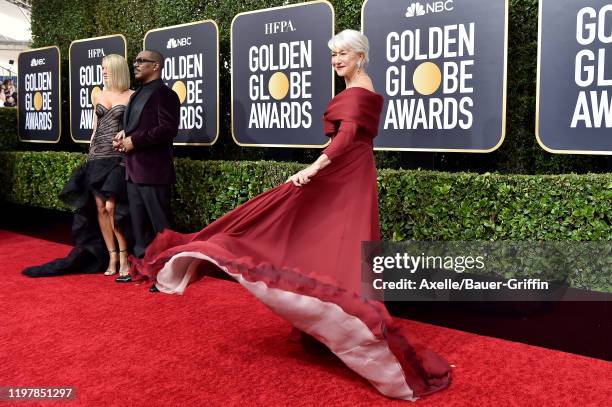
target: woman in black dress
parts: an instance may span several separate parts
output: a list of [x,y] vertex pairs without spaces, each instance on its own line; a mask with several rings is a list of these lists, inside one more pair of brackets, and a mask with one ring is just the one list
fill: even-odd
[[87,162],[76,170],[64,187],[60,195],[61,200],[75,209],[72,229],[75,246],[68,256],[43,265],[26,268],[22,274],[32,277],[52,276],[73,273],[95,273],[105,270],[104,275],[113,275],[119,271],[120,275],[127,275],[129,270],[128,255],[130,225],[126,194],[125,167],[124,153],[115,151],[112,146],[112,138],[123,129],[123,115],[131,94],[129,69],[126,61],[121,55],[111,54],[103,58],[102,65],[104,80],[104,90],[92,92],[92,100],[95,112],[93,130]]

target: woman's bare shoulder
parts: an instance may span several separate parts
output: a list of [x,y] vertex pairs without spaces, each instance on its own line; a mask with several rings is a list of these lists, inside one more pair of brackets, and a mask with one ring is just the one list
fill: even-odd
[[95,107],[98,103],[104,105],[108,95],[107,96],[108,91],[102,90],[101,91],[93,93],[92,96],[92,101]]

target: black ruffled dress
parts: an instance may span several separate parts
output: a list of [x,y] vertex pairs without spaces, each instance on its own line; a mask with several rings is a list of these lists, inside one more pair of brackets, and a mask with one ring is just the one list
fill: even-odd
[[104,272],[108,264],[109,254],[103,239],[98,222],[94,194],[106,200],[111,196],[115,196],[115,211],[114,218],[115,226],[121,230],[131,246],[131,228],[127,198],[125,175],[125,154],[114,151],[112,147],[112,139],[123,127],[124,105],[115,105],[109,109],[98,103],[95,110],[97,117],[97,128],[91,143],[87,162],[75,170],[58,197],[75,210],[72,229],[75,246],[67,256],[42,265],[29,267],[23,270],[23,274],[30,277],[55,276],[76,273],[93,273]]

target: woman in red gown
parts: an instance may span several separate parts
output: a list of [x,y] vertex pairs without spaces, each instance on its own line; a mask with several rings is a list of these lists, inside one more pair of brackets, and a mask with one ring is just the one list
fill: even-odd
[[330,102],[324,116],[325,133],[333,139],[316,162],[289,178],[287,182],[272,189],[241,205],[198,232],[187,235],[169,231],[160,234],[149,246],[143,259],[134,259],[133,275],[135,279],[146,277],[156,282],[157,290],[168,293],[182,293],[188,284],[198,279],[198,270],[212,264],[231,276],[277,314],[291,323],[294,327],[323,343],[349,367],[368,380],[385,396],[409,400],[443,389],[450,383],[450,367],[446,361],[416,342],[401,325],[395,323],[382,303],[362,298],[360,242],[380,240],[376,172],[372,148],[384,99],[373,91],[371,81],[363,70],[367,62],[367,38],[355,30],[345,30],[331,39],[332,63],[338,75],[345,78],[348,87]]

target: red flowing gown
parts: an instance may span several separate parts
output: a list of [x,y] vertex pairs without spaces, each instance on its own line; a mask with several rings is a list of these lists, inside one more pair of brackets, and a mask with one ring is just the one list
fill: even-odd
[[144,259],[135,260],[132,274],[135,279],[146,277],[156,281],[160,291],[168,293],[182,293],[190,282],[197,280],[198,268],[212,264],[231,276],[277,314],[297,328],[322,342],[349,367],[368,380],[384,395],[409,401],[447,387],[450,382],[450,367],[445,360],[417,342],[403,326],[395,323],[382,303],[365,299],[361,295],[361,241],[380,241],[376,173],[372,145],[377,132],[383,99],[379,94],[360,87],[351,87],[331,99],[324,116],[325,133],[333,139],[324,152],[332,162],[303,186],[298,188],[290,182],[277,186],[239,206],[197,233],[187,234],[165,231],[156,238],[147,249]]

